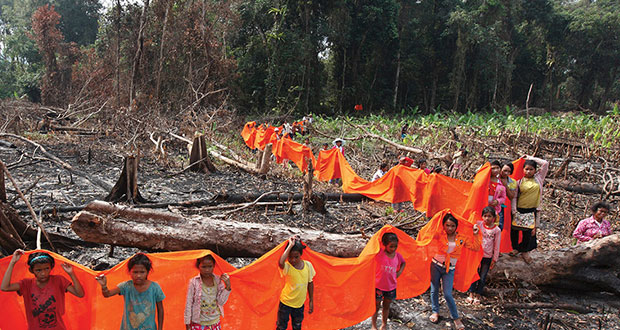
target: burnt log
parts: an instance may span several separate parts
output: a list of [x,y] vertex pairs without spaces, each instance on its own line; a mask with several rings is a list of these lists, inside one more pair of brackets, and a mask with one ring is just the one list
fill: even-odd
[[538,286],[564,290],[597,292],[604,291],[620,295],[620,243],[620,233],[570,247],[556,250],[541,251],[535,250],[530,253],[532,261],[528,264],[519,256],[513,257],[506,254],[499,259],[496,266],[490,273],[494,281],[515,280],[530,283]]
[[259,257],[292,235],[297,234],[315,251],[339,257],[353,257],[359,255],[367,242],[361,235],[342,235],[313,230],[294,228],[278,224],[263,224],[226,221],[205,217],[183,217],[172,213],[127,207],[99,201],[91,203],[73,218],[71,226],[75,233],[85,241],[141,248],[146,250],[167,251],[201,249],[210,249],[222,256]]
[[[547,186],[553,188],[557,188],[581,194],[586,194],[601,195],[607,193],[601,186],[585,182],[572,182],[574,181],[556,179],[556,180],[550,179],[552,180],[548,180]],[[620,195],[620,192],[613,192],[609,195]]]

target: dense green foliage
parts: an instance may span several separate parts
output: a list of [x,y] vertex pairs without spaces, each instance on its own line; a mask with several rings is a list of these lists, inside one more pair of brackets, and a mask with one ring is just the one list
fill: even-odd
[[[106,9],[96,0],[0,0],[0,97],[20,96],[26,93],[36,100],[44,70],[49,71],[32,37],[31,16],[39,6],[50,3],[61,16],[59,27],[66,44],[74,42],[83,47],[80,55],[58,49],[57,58],[76,56],[72,86],[63,86],[71,95],[86,89],[94,96],[116,100],[118,104],[180,113],[196,107],[215,107],[232,102],[241,113],[255,114],[352,113],[355,104],[363,105],[363,113],[396,113],[416,111],[424,115],[442,109],[460,112],[523,107],[531,85],[530,106],[556,110],[584,108],[603,114],[620,100],[620,2],[616,0],[235,0],[224,1],[155,0],[139,3],[115,0]],[[77,99],[69,95],[67,102]]]

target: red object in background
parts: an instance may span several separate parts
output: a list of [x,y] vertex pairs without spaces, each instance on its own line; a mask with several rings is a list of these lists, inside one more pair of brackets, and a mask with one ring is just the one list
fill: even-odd
[[360,111],[364,109],[363,108],[361,104],[356,104],[354,108],[356,111]]

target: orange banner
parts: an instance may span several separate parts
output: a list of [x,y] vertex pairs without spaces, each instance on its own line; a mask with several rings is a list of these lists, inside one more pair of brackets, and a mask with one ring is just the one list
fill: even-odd
[[[408,264],[398,281],[398,299],[410,298],[422,294],[430,285],[430,260],[438,242],[437,235],[445,235],[440,221],[448,211],[444,210],[437,213],[421,231],[417,240],[392,226],[385,226],[371,238],[358,258],[336,258],[306,249],[302,258],[311,262],[316,270],[315,282],[315,313],[306,315],[303,328],[317,330],[339,329],[359,323],[373,314],[375,309],[374,286],[374,257],[381,249],[381,235],[386,232],[395,232],[400,240],[398,249]],[[231,281],[232,291],[228,301],[224,306],[223,329],[273,329],[276,321],[279,295],[284,283],[278,268],[278,262],[286,243],[282,243],[246,267],[236,269],[218,256],[207,250],[188,251],[148,254],[154,265],[148,279],[158,283],[164,292],[165,329],[182,329],[186,293],[189,280],[198,273],[194,260],[207,254],[212,254],[216,260],[215,274],[229,273]],[[86,295],[81,299],[67,293],[65,321],[68,329],[118,329],[122,319],[124,301],[121,296],[106,298],[102,296],[100,287],[94,278],[98,274],[106,274],[109,288],[130,279],[126,260],[107,271],[97,272],[50,252],[58,264],[51,273],[68,277],[59,265],[62,261],[71,263],[77,276],[84,288]],[[0,330],[27,329],[22,298],[13,292],[1,292],[0,301],[5,317],[0,318]],[[482,251],[468,253],[465,249],[456,265],[455,288],[462,291],[468,289],[470,283],[477,279],[476,272]],[[25,277],[32,277],[26,266],[27,255],[36,251],[30,251],[16,264],[11,281],[16,282]],[[471,236],[472,224],[457,216],[459,223],[458,232]],[[11,257],[0,259],[0,273],[4,274]]]

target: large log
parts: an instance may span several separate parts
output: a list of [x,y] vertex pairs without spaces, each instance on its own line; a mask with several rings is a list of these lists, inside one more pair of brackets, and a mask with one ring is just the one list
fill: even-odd
[[73,218],[71,226],[76,234],[86,241],[133,247],[149,250],[175,250],[210,249],[223,256],[259,257],[292,235],[297,234],[301,236],[303,241],[316,251],[338,257],[353,257],[359,254],[367,242],[361,235],[342,235],[313,230],[294,228],[276,224],[261,224],[219,220],[205,217],[186,218],[175,214],[144,209],[132,208],[95,200]]
[[618,275],[620,271],[620,233],[559,250],[537,251],[531,252],[532,263],[528,264],[520,256],[512,257],[508,255],[502,255],[496,266],[491,272],[494,280],[501,280],[506,279],[527,282],[535,285],[568,290],[595,291],[608,291],[620,296],[620,279]]

